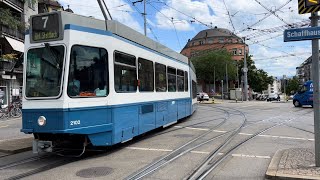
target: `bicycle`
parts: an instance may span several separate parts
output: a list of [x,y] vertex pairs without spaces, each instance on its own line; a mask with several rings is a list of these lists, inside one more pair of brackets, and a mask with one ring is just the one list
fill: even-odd
[[7,118],[12,117],[16,118],[21,117],[22,113],[21,109],[19,108],[19,104],[17,103],[11,103],[11,105],[4,108],[1,108],[0,111],[0,119],[4,118],[5,117]]

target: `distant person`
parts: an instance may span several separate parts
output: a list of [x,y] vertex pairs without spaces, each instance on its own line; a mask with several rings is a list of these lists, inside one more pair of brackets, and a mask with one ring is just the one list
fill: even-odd
[[75,79],[73,79],[70,83],[69,81],[68,88],[68,95],[72,96],[76,96],[80,94],[80,81]]

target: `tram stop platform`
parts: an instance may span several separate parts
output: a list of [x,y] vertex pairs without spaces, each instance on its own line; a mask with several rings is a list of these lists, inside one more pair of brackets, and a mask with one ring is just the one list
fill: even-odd
[[295,179],[293,180],[302,179],[316,179],[320,180],[320,167],[315,167],[315,157],[314,150],[309,149],[297,148],[288,149],[282,150],[277,151],[273,157],[266,173],[266,179],[283,179],[288,180]]
[[32,149],[32,143],[33,137],[26,137],[24,138],[13,139],[5,140],[0,141],[0,153],[13,154],[14,154],[30,150]]

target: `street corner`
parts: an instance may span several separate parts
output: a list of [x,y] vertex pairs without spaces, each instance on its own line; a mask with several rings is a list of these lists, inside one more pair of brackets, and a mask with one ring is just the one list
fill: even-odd
[[4,140],[0,141],[0,152],[3,153],[10,154],[14,154],[30,150],[32,149],[32,143],[33,137],[23,137],[25,138],[20,138]]
[[315,157],[314,150],[302,148],[293,148],[287,149],[279,150],[275,153],[272,159],[266,172],[266,178],[269,179],[320,179],[320,167],[315,167]]

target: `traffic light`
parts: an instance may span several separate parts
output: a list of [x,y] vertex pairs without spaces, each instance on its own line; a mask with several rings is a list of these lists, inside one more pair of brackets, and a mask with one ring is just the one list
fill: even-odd
[[320,0],[305,0],[305,7],[309,7],[316,6],[320,5]]

